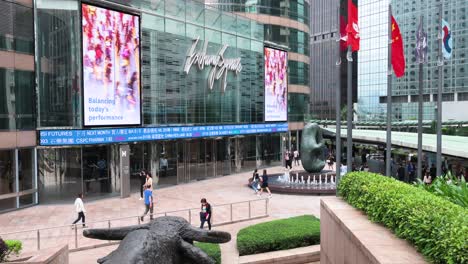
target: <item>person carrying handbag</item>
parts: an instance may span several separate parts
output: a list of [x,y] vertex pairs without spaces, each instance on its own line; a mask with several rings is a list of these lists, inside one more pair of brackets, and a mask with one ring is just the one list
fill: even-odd
[[201,202],[200,221],[201,222],[200,227],[200,229],[203,229],[205,221],[208,225],[208,229],[211,230],[211,217],[212,215],[211,206],[204,197],[203,199],[202,197]]

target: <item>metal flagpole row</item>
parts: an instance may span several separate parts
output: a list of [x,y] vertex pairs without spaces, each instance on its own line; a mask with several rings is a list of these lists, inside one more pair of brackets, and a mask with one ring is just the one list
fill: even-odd
[[341,143],[341,47],[340,43],[341,39],[340,24],[340,0],[336,0],[337,4],[337,23],[338,27],[337,28],[338,32],[337,37],[338,35],[337,44],[337,56],[336,69],[337,75],[336,79],[337,81],[335,98],[336,102],[335,111],[336,109],[336,154],[335,152],[336,160],[335,164],[336,168],[336,186],[338,186],[341,178],[341,152],[342,148]]
[[391,133],[392,111],[392,66],[391,62],[392,52],[392,13],[391,4],[389,4],[388,21],[388,61],[387,84],[387,119],[386,142],[386,176],[390,177],[391,175]]
[[[442,47],[443,43],[442,28],[440,29],[438,35],[439,46],[438,55],[438,80],[437,113],[436,111],[437,119],[437,148],[436,161],[437,165],[436,166],[437,176],[441,176],[442,172],[441,168],[442,162],[441,152],[442,148],[442,135],[441,131],[442,127],[442,96],[443,74],[443,67],[444,59],[442,55]],[[442,2],[439,7],[439,26],[442,27],[442,18],[443,7]]]

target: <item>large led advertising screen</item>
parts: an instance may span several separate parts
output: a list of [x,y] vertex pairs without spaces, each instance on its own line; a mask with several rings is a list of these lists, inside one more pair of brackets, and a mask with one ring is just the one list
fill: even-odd
[[287,76],[287,64],[288,60],[286,51],[265,47],[264,52],[265,78],[265,121],[287,121],[287,89],[288,85]]
[[82,4],[82,43],[84,122],[85,126],[137,125],[141,123],[140,76],[140,25],[139,16],[108,9],[87,4]]

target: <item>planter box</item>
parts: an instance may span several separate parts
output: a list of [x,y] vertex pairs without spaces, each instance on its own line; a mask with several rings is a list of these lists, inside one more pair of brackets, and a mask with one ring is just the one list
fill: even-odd
[[315,262],[320,260],[320,245],[315,245],[311,246],[278,251],[269,252],[251,255],[241,256],[239,259],[239,264],[269,264],[273,263],[278,264],[303,264],[308,263]]
[[321,245],[320,264],[363,264],[367,263],[378,264],[382,263],[415,264],[420,264],[427,263],[421,254],[416,251],[407,241],[398,238],[389,230],[381,225],[371,222],[364,213],[354,208],[341,199],[336,197],[321,198],[320,220],[321,222]]

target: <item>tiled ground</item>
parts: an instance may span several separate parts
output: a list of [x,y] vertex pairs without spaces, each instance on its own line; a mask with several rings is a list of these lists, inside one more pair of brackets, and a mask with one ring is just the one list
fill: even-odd
[[[245,186],[247,179],[251,176],[251,172],[227,176],[155,190],[156,200],[156,213],[191,208],[198,208],[200,199],[204,197],[213,205],[230,203],[257,199],[252,190]],[[232,242],[222,245],[223,257],[223,263],[237,263],[237,252],[235,248],[236,232],[246,226],[271,219],[307,214],[319,215],[320,196],[313,196],[274,194],[269,201],[269,217],[256,220],[218,227],[216,229],[232,232]],[[41,205],[0,215],[0,234],[11,232],[63,225],[69,225],[76,217],[72,201],[67,205]],[[87,203],[85,202],[87,223],[101,220],[140,215],[144,210],[143,202],[138,200],[139,194],[134,194],[127,199],[111,198]],[[71,249],[75,247],[74,231],[68,226],[41,231],[41,248],[59,244],[69,243]],[[80,263],[92,263],[99,257],[111,251],[114,247],[106,247],[97,249],[71,253],[71,263],[79,259]],[[19,234],[2,236],[7,239],[12,238],[23,240],[25,251],[36,249],[36,232],[27,232]],[[229,206],[215,207],[213,217],[215,223],[230,220],[230,210]],[[248,217],[248,204],[240,204],[233,207],[233,219]],[[260,215],[264,213],[264,201],[252,202],[252,215]],[[79,235],[77,243],[80,247],[102,242],[84,238]],[[133,217],[116,222],[112,222],[112,226],[136,224],[137,218]],[[108,227],[107,221],[99,223],[89,223],[89,227]],[[192,214],[192,223],[197,224],[198,209],[193,209]],[[285,171],[280,167],[269,168],[269,173],[276,173]],[[184,211],[178,214],[187,218],[189,211]],[[91,260],[83,262],[81,259]],[[81,234],[81,228],[77,233]]]

